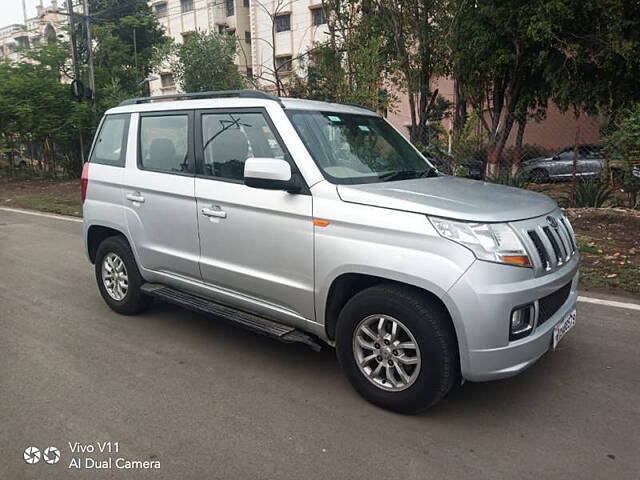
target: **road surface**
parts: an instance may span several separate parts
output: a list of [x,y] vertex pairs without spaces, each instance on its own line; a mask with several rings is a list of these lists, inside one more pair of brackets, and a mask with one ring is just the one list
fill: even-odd
[[[485,479],[640,479],[640,311],[583,303],[578,306],[578,326],[562,340],[560,347],[517,378],[482,384],[466,383],[428,413],[418,416],[404,416],[383,411],[365,402],[348,386],[330,348],[316,354],[304,346],[282,344],[167,304],[156,303],[149,312],[136,317],[120,316],[107,309],[96,288],[92,267],[83,254],[80,223],[3,211],[0,216],[0,479],[114,478],[193,479]],[[124,470],[97,462],[109,458],[146,462],[157,469]],[[44,448],[58,447],[61,459],[55,464],[45,463]],[[37,447],[42,457],[30,465],[23,458],[26,447]],[[71,469],[76,459],[106,468]],[[71,452],[76,443],[96,449],[94,453]],[[98,452],[111,441],[112,454]]]

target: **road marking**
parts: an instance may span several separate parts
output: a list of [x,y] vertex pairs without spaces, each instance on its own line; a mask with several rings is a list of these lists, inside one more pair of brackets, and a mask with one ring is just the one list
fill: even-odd
[[628,309],[640,311],[640,304],[621,302],[607,300],[596,298],[590,297],[578,296],[577,300],[580,302],[596,304],[606,306]]
[[69,221],[74,222],[80,222],[84,221],[80,218],[68,216],[55,214],[51,214],[33,211],[27,210],[10,208],[4,207],[0,207],[0,210],[15,213],[19,213],[29,215],[61,220]]

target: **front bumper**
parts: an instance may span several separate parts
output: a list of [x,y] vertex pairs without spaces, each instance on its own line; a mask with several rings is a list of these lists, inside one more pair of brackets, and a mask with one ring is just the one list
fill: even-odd
[[[550,274],[534,277],[532,269],[476,261],[449,291],[446,302],[452,315],[460,346],[461,370],[463,378],[473,381],[484,381],[509,377],[517,374],[531,365],[551,348],[553,329],[565,316],[576,307],[579,255],[575,256],[561,268]],[[550,318],[540,325],[536,326],[531,334],[519,340],[509,341],[509,324],[512,308],[534,302],[560,289],[570,282],[571,286],[569,294],[565,301]]]

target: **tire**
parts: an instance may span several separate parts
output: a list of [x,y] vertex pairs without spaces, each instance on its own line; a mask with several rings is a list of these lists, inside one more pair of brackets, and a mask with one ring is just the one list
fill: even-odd
[[549,183],[550,179],[549,174],[546,170],[542,169],[534,169],[529,175],[530,180],[535,183]]
[[[447,312],[441,306],[416,290],[389,284],[384,284],[369,288],[358,293],[350,299],[339,314],[336,332],[336,351],[341,366],[352,385],[363,397],[372,403],[386,409],[402,413],[416,413],[426,410],[442,399],[458,381],[460,375],[458,346],[454,330]],[[386,317],[383,328],[388,336],[394,321],[399,322],[396,339],[389,347],[411,344],[410,334],[415,340],[419,350],[393,350],[384,352],[362,348],[359,341],[370,338],[359,328],[370,322],[372,318]],[[394,362],[394,368],[390,368],[393,378],[385,382],[375,377],[375,368],[383,362],[385,371],[389,362]],[[360,366],[358,360],[377,353],[381,353],[363,367],[372,370],[368,375]],[[395,364],[401,365],[410,379],[406,382],[395,369]],[[406,362],[419,359],[414,370],[400,362],[403,357]],[[375,349],[378,345],[384,349],[383,344],[373,341],[369,344]],[[401,333],[403,329],[408,330],[408,336]],[[372,326],[372,333],[379,334]],[[393,380],[399,383],[392,385]]]
[[[140,288],[144,282],[139,272],[134,256],[126,239],[121,236],[111,236],[101,242],[97,249],[95,263],[95,274],[100,292],[104,300],[110,308],[120,314],[132,315],[142,312],[152,303],[152,297],[143,294]],[[103,264],[109,278],[114,278],[108,273],[108,268],[114,269],[112,265],[118,265],[119,280],[123,280],[122,271],[127,276],[126,288],[112,288],[110,293],[108,285],[121,285],[122,282],[108,281],[103,279]]]

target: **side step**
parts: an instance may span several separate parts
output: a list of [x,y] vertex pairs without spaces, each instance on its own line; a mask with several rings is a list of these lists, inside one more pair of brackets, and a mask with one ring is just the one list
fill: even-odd
[[312,337],[301,331],[266,318],[242,311],[187,293],[160,284],[146,283],[141,286],[141,290],[146,294],[183,307],[196,312],[209,314],[218,317],[259,334],[270,336],[284,342],[291,343],[297,342],[306,344],[315,351],[320,351],[321,347]]

